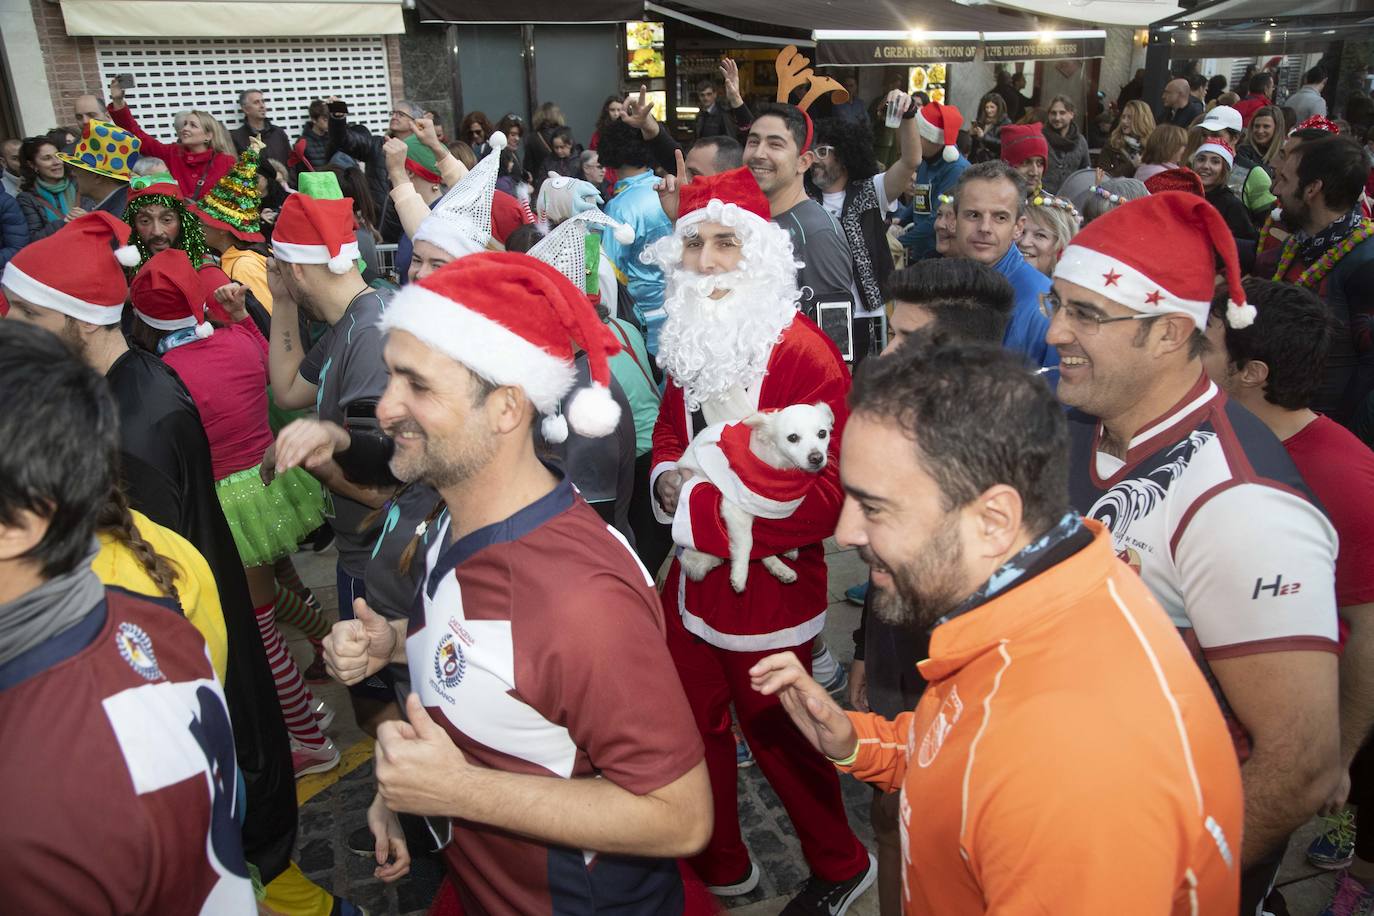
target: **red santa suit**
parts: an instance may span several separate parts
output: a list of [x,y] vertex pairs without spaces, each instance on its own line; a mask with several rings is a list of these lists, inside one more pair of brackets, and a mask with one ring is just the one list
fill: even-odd
[[[729,709],[732,702],[744,735],[758,763],[789,814],[814,875],[828,881],[847,881],[868,867],[869,855],[849,828],[834,766],[810,745],[782,711],[777,697],[764,697],[751,688],[748,671],[761,657],[791,649],[809,670],[812,639],[822,632],[828,600],[824,539],[835,531],[844,497],[839,480],[839,447],[847,413],[850,374],[833,342],[811,321],[795,312],[767,360],[765,375],[727,405],[705,403],[702,411],[689,411],[684,390],[671,375],[653,434],[652,492],[660,475],[672,469],[695,435],[713,423],[741,420],[745,414],[825,401],[835,416],[827,464],[792,512],[781,518],[755,517],[749,575],[742,594],[730,587],[728,562],[713,569],[700,581],[689,581],[674,558],[662,592],[670,649],[704,740],[714,799],[715,827],[710,844],[691,863],[708,885],[732,884],[749,872],[749,855],[740,832],[737,799],[737,768]],[[683,483],[675,513],[669,516],[655,498],[655,510],[662,522],[671,523],[676,544],[728,559],[729,537],[721,515],[722,492],[699,475]],[[757,560],[794,550],[798,558],[784,561],[797,572],[797,582],[784,585]],[[692,205],[685,194],[678,234]],[[720,189],[698,178],[688,188],[704,183],[706,193]],[[771,231],[778,228],[761,220],[757,230]],[[762,202],[753,177],[744,174]]]

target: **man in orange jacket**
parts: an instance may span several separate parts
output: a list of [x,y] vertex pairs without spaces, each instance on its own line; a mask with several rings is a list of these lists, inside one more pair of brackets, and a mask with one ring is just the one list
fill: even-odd
[[918,665],[929,686],[915,710],[890,721],[876,715],[843,712],[789,652],[766,657],[750,671],[756,690],[778,695],[799,730],[841,769],[889,791],[901,791],[905,913],[950,916],[996,913],[1234,914],[1237,908],[1242,816],[1241,778],[1227,728],[1209,687],[1165,614],[1138,577],[1116,557],[1108,532],[1068,509],[1066,421],[1047,386],[999,349],[984,345],[913,340],[875,363],[855,382],[840,466],[846,499],[837,533],[840,544],[855,546],[872,570],[875,612],[886,619],[931,629],[930,657]]

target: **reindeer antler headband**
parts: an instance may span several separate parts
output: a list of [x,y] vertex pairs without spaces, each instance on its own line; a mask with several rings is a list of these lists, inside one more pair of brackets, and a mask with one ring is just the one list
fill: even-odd
[[814,133],[814,125],[807,111],[815,101],[828,92],[833,103],[839,104],[849,100],[848,91],[836,80],[827,76],[816,76],[810,65],[810,59],[800,53],[795,45],[787,45],[779,54],[775,62],[775,67],[778,78],[777,103],[788,104],[793,90],[799,86],[810,86],[796,106],[801,111],[806,123],[806,141],[800,149],[803,153],[810,149]]

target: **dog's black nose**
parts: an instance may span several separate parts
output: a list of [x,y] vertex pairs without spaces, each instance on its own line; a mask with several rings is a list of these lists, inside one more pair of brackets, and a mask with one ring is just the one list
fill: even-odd
[[808,456],[808,462],[812,468],[818,468],[822,466],[825,460],[825,455],[818,451],[812,451]]

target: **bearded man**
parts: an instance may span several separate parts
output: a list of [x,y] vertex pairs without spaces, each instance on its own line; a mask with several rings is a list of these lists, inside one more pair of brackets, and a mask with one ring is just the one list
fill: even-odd
[[[834,531],[843,497],[839,487],[838,445],[847,413],[849,375],[834,343],[796,309],[798,293],[792,247],[786,230],[769,221],[769,204],[748,169],[738,169],[683,185],[675,234],[652,245],[648,253],[666,275],[665,313],[658,358],[671,379],[654,432],[652,484],[658,520],[672,524],[675,543],[723,558],[730,553],[720,491],[705,479],[677,469],[676,462],[694,436],[709,424],[736,422],[757,411],[825,401],[836,416],[828,463],[788,518],[754,520],[754,548],[744,591],[731,588],[727,564],[710,571],[701,581],[688,581],[678,560],[671,564],[662,596],[667,619],[669,647],[705,744],[715,809],[714,830],[708,846],[691,863],[714,894],[737,897],[757,887],[760,872],[743,841],[738,818],[735,751],[729,709],[732,701],[745,738],[792,821],[813,876],[784,914],[830,913],[839,916],[875,880],[876,863],[849,829],[834,768],[780,714],[777,700],[749,690],[748,668],[770,653],[790,650],[810,662],[812,640],[822,632],[827,604],[827,578],[822,541]],[[794,584],[783,584],[764,569],[756,559],[796,551]]]
[[171,175],[134,176],[130,182],[128,200],[122,219],[134,230],[132,241],[139,253],[139,264],[130,273],[135,273],[152,256],[170,248],[186,251],[197,270],[210,259],[200,220],[187,211],[179,186]]

